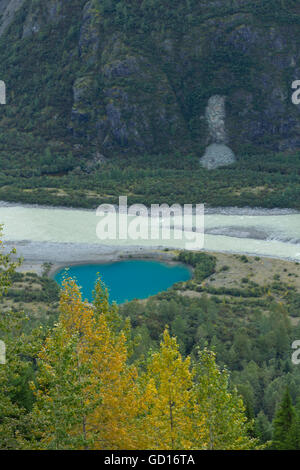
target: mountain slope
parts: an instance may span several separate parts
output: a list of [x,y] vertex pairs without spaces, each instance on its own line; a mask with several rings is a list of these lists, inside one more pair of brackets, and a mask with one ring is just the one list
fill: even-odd
[[[9,104],[2,127],[37,134],[48,140],[70,144],[84,144],[105,155],[116,155],[123,152],[196,151],[200,152],[210,139],[205,118],[205,110],[209,97],[218,94],[226,97],[226,126],[228,140],[236,152],[248,147],[278,150],[297,149],[300,145],[299,131],[300,121],[299,109],[291,102],[291,82],[300,78],[300,35],[299,30],[300,12],[296,2],[265,1],[174,1],[171,6],[162,0],[128,1],[50,0],[45,7],[43,1],[2,0],[0,4],[1,22],[0,75],[6,80],[9,91]],[[271,16],[277,9],[277,17]]]
[[[178,169],[178,159],[191,155],[198,161],[209,144],[226,144],[232,149],[239,163],[263,171],[264,164],[271,173],[279,166],[280,177],[289,173],[282,156],[279,165],[276,153],[288,152],[292,157],[300,148],[300,108],[292,103],[292,82],[300,77],[300,8],[297,0],[175,0],[171,3],[163,0],[49,0],[46,4],[41,0],[0,0],[0,77],[7,85],[7,105],[0,108],[0,177],[24,178],[17,183],[25,185],[24,179],[49,175],[63,176],[72,171],[96,171],[107,160],[117,166],[130,157],[132,166],[143,155],[153,156],[153,162],[163,162],[154,155],[164,155]],[[219,128],[212,134],[211,125],[215,118],[214,111],[208,110],[208,103],[224,102],[224,111]],[[28,180],[28,188],[42,183]],[[291,159],[297,169],[299,158]],[[271,153],[266,164],[262,156]],[[267,176],[260,186],[264,189]],[[187,167],[195,169],[194,162]],[[253,174],[250,179],[259,180]]]

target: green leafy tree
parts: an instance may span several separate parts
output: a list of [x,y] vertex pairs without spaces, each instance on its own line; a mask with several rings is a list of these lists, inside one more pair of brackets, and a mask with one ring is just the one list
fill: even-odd
[[290,449],[293,450],[300,450],[300,397],[298,397],[297,402],[295,408],[295,416],[289,432],[288,441],[290,445]]
[[[25,329],[28,319],[23,312],[6,311],[0,313],[0,339],[5,345],[5,352],[4,363],[0,365],[0,449],[4,450],[25,448],[28,439],[31,439],[31,434],[32,424],[30,416],[30,412],[33,402],[33,395],[30,389],[29,383],[34,377],[34,360],[40,347],[41,330],[35,330],[28,334]],[[15,250],[7,254],[4,253],[4,248],[1,242],[0,263],[0,297],[6,292],[11,283],[16,268],[20,263],[20,261],[13,261],[11,256],[15,254]]]
[[89,397],[88,391],[92,386],[90,372],[91,366],[87,363],[81,364],[79,353],[80,347],[80,334],[68,335],[63,325],[59,323],[47,340],[44,348],[40,354],[38,384],[36,395],[37,400],[32,414],[35,425],[35,441],[32,448],[53,450],[74,449],[74,450],[91,448],[97,434],[96,429],[93,434],[88,433],[86,420],[87,416],[95,407],[95,400]]
[[196,373],[194,389],[195,400],[196,404],[194,412],[195,423],[204,421],[205,435],[195,448],[214,450],[254,449],[257,445],[257,440],[251,438],[249,433],[253,422],[248,421],[245,413],[245,409],[241,397],[237,394],[236,390],[230,390],[229,383],[229,372],[225,369],[221,370],[217,365],[214,353],[205,349],[199,353],[199,358],[195,368]]

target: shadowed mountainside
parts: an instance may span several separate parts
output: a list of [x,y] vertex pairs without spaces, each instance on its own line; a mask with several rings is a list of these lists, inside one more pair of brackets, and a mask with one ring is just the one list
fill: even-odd
[[166,2],[159,0],[130,1],[96,0],[52,0],[47,2],[24,0],[1,0],[0,5],[1,62],[0,75],[7,82],[9,97],[7,110],[2,111],[1,128],[7,131],[8,146],[20,143],[30,133],[62,151],[82,152],[82,145],[97,159],[124,153],[191,151],[201,154],[206,146],[213,143],[205,115],[208,100],[215,95],[223,96],[226,104],[225,129],[228,143],[236,154],[246,150],[260,151],[264,149],[275,151],[296,150],[300,145],[299,131],[300,119],[299,109],[291,103],[291,82],[300,78],[300,63],[299,32],[300,10],[295,1],[263,0],[182,1]]

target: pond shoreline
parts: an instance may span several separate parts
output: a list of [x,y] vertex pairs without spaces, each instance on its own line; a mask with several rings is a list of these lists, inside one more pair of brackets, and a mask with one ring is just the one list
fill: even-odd
[[128,260],[144,260],[161,261],[173,264],[178,262],[174,258],[176,254],[176,250],[170,249],[166,250],[165,247],[117,246],[111,247],[104,245],[100,245],[65,243],[31,242],[5,242],[5,253],[7,253],[16,247],[17,253],[12,259],[23,258],[23,262],[18,271],[23,272],[30,271],[42,275],[44,270],[44,263],[52,264],[47,274],[52,278],[59,271],[65,267],[80,265],[85,265],[106,264]]
[[[15,246],[18,254],[13,256],[14,259],[21,257],[23,258],[22,266],[17,270],[21,272],[34,272],[41,276],[44,271],[44,263],[50,263],[51,266],[48,272],[48,276],[53,278],[57,272],[66,267],[70,266],[102,264],[107,264],[129,260],[143,260],[160,261],[171,264],[178,263],[174,258],[179,251],[171,248],[168,250],[158,247],[149,248],[137,246],[129,247],[110,247],[98,245],[97,246],[82,244],[39,243],[36,251],[32,245],[37,245],[37,242],[26,242],[31,253],[30,257],[20,250],[19,242],[5,242],[5,252],[9,252]],[[279,260],[294,264],[297,260],[286,257],[262,255],[258,255],[254,253],[247,253],[219,250],[200,250],[205,253],[216,255],[221,254],[229,256],[236,255],[244,255],[254,258],[258,256],[262,259]],[[60,253],[64,253],[64,258],[58,259]],[[35,252],[35,257],[31,254]]]
[[[175,254],[171,252],[166,253],[153,251],[148,253],[140,254],[139,253],[115,256],[114,258],[106,259],[99,259],[92,261],[84,261],[78,262],[74,261],[67,263],[57,263],[52,265],[48,273],[48,277],[54,278],[56,274],[62,270],[62,269],[77,266],[84,266],[103,265],[107,265],[121,262],[126,261],[152,261],[161,262],[167,264],[171,266],[178,265],[182,265],[186,267],[190,270],[193,275],[194,268],[191,266],[181,262],[174,259]],[[26,263],[23,265],[26,266]]]
[[194,278],[194,272],[188,264],[180,261],[157,259],[141,259],[127,258],[116,262],[73,265],[65,269],[61,269],[50,277],[62,287],[65,278],[71,278],[76,280],[77,284],[81,287],[83,297],[91,302],[93,298],[93,292],[95,283],[99,275],[109,290],[111,301],[115,301],[119,305],[134,299],[145,299],[166,291],[176,284],[186,282]]

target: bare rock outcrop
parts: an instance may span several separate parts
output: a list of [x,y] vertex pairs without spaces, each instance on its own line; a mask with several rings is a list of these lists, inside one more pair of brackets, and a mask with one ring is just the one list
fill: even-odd
[[208,169],[214,169],[223,166],[229,165],[235,162],[235,156],[233,152],[226,144],[228,141],[225,125],[225,119],[226,115],[225,106],[225,96],[215,95],[209,99],[205,114],[209,132],[209,139],[212,143],[207,147],[204,155],[200,161],[203,166]]

